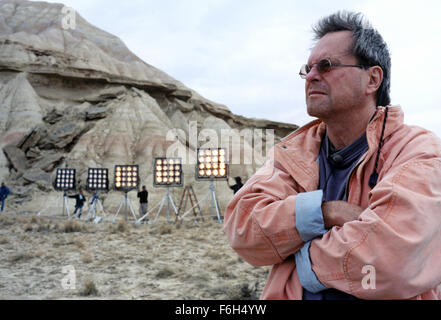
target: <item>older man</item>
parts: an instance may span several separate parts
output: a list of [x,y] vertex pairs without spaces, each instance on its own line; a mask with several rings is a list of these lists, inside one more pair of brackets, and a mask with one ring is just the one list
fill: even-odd
[[252,177],[233,198],[226,209],[224,227],[231,245],[245,260],[254,265],[272,265],[272,269],[262,295],[262,299],[440,299],[441,265],[441,141],[430,131],[403,123],[403,112],[400,107],[390,105],[390,57],[387,46],[379,33],[359,13],[339,12],[319,21],[314,30],[317,41],[300,73],[305,82],[307,112],[318,119],[297,130],[276,146],[267,164]]

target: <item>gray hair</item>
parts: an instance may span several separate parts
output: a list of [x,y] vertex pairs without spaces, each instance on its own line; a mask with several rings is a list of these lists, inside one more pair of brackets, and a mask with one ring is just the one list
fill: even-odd
[[344,11],[340,11],[329,16],[323,18],[312,28],[315,35],[315,40],[319,40],[328,33],[340,31],[352,31],[353,37],[352,53],[357,59],[359,64],[366,67],[379,66],[383,69],[383,80],[377,92],[377,106],[386,106],[390,104],[391,60],[389,50],[387,45],[378,31],[373,28],[369,21],[366,20],[362,13],[357,13]]

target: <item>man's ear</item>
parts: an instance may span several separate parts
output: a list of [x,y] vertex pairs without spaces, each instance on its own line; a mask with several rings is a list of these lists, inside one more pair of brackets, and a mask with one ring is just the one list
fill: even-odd
[[383,80],[383,71],[381,67],[379,66],[374,66],[367,69],[369,78],[366,90],[366,93],[369,95],[376,92],[379,88]]

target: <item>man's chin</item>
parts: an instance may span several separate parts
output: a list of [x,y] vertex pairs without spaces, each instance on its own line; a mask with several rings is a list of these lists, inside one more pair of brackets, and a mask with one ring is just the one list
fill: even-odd
[[320,118],[326,113],[327,113],[328,108],[325,108],[327,107],[320,105],[316,105],[310,104],[308,105],[307,106],[307,112],[309,116],[313,117]]

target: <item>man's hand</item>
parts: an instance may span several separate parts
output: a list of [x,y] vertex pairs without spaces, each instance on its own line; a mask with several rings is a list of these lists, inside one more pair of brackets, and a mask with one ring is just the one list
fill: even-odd
[[330,201],[322,203],[322,211],[325,227],[326,229],[330,229],[334,226],[343,226],[344,223],[352,221],[357,220],[360,215],[364,210],[363,208],[349,203],[344,201]]

